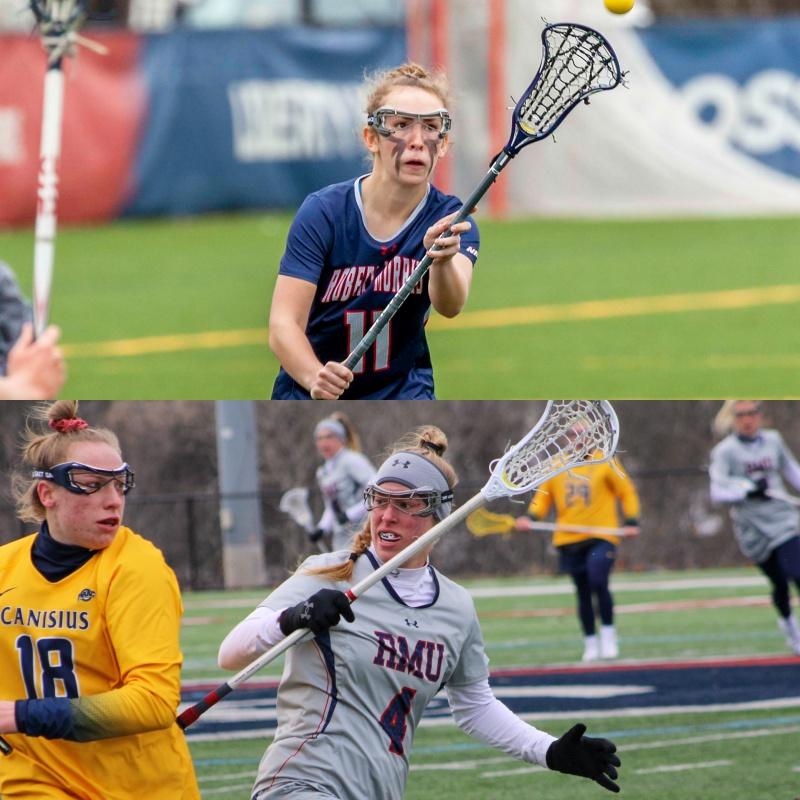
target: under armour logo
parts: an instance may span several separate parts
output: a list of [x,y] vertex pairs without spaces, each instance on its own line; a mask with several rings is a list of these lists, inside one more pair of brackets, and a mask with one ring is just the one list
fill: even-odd
[[306,601],[300,614],[300,620],[307,621],[311,619],[311,613],[314,607],[314,603],[310,601]]
[[96,596],[96,592],[88,588],[84,588],[78,595],[78,600],[85,601],[90,601]]
[[409,459],[404,461],[399,458],[397,458],[391,462],[391,466],[399,466],[404,469],[408,469],[411,463]]
[[405,618],[405,622],[407,626],[412,627],[419,628],[418,621],[414,620],[410,620],[407,618]]

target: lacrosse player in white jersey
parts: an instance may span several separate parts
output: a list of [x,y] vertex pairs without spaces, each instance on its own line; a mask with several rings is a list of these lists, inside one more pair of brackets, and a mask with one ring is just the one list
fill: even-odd
[[361,527],[367,513],[364,503],[364,490],[375,472],[375,468],[361,451],[359,436],[349,420],[342,412],[336,412],[318,423],[314,432],[316,447],[325,462],[316,470],[316,479],[324,500],[324,510],[315,530],[309,533],[310,540],[315,543],[324,536],[331,542],[333,551],[348,548],[352,538]]
[[710,467],[711,497],[713,502],[729,504],[735,535],[742,553],[757,565],[770,581],[772,601],[779,615],[778,624],[794,654],[800,655],[800,626],[791,608],[790,582],[794,582],[800,594],[800,514],[795,506],[779,497],[785,493],[784,479],[800,491],[800,466],[778,431],[762,428],[762,411],[758,400],[726,401],[715,420],[715,430],[721,432],[732,427],[733,431],[712,450]]
[[402,800],[405,788],[414,733],[428,703],[444,685],[456,724],[465,732],[521,760],[592,779],[610,791],[620,791],[615,782],[619,761],[612,741],[584,736],[585,726],[579,723],[558,739],[525,723],[493,696],[479,622],[470,594],[431,566],[424,550],[363,595],[352,608],[343,591],[397,554],[451,512],[456,474],[442,456],[448,442],[439,428],[422,428],[400,441],[364,491],[369,517],[350,550],[312,556],[226,637],[220,648],[219,663],[223,668],[237,670],[299,628],[309,628],[315,635],[288,651],[277,699],[278,728],[260,764],[253,792],[253,800],[308,800],[314,798]]

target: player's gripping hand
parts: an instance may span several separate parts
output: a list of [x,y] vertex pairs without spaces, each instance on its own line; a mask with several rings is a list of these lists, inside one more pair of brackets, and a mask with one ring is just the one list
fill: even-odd
[[768,487],[768,482],[766,478],[762,476],[753,482],[753,488],[747,492],[747,498],[753,500],[766,500],[770,499],[767,493]]
[[311,383],[309,390],[312,399],[321,400],[337,400],[349,386],[353,378],[353,372],[341,363],[329,361],[318,370]]
[[316,543],[320,541],[324,536],[324,532],[322,528],[317,527],[307,533],[308,538],[311,543]]
[[548,768],[565,773],[590,778],[608,790],[614,792],[619,792],[621,788],[611,779],[618,779],[617,767],[621,765],[614,743],[606,739],[583,736],[587,727],[583,724],[577,724],[551,744],[546,754],[546,761]]
[[471,224],[467,219],[452,226],[452,222],[459,212],[454,212],[433,224],[426,232],[423,241],[428,255],[436,261],[447,261],[460,252],[460,235],[470,230]]
[[283,611],[279,618],[279,626],[284,635],[288,635],[301,628],[308,628],[316,635],[322,634],[339,623],[341,616],[349,622],[354,622],[354,614],[347,596],[342,591],[331,589],[321,589],[307,599]]

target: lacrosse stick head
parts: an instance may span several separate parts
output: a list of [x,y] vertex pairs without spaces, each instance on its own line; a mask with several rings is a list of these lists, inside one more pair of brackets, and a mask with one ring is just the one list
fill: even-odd
[[575,106],[582,101],[588,102],[589,95],[615,88],[623,79],[618,59],[612,47],[602,34],[591,28],[574,23],[558,23],[545,26],[542,35],[543,53],[537,74],[515,107],[511,136],[504,150],[512,157],[524,146],[550,136]]
[[618,443],[619,429],[616,413],[608,401],[579,400],[555,401],[550,400],[537,424],[525,437],[494,463],[490,480],[481,492],[487,501],[497,498],[527,493],[546,480],[569,469],[589,463],[600,463],[613,457]]
[[294,522],[307,530],[313,527],[312,520],[312,513],[308,501],[309,488],[305,487],[296,487],[286,491],[281,497],[279,504],[279,510],[289,515]]
[[[87,44],[86,40],[77,35],[77,30],[88,15],[88,0],[29,0],[29,5],[42,35],[43,45],[48,54],[49,64],[57,63],[64,55],[72,55],[76,44]],[[99,49],[96,44],[92,49]]]

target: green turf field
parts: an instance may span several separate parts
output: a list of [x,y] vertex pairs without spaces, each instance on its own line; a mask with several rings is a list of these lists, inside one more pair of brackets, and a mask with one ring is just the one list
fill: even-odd
[[[467,310],[452,322],[433,316],[429,331],[440,399],[511,398],[580,395],[591,385],[594,394],[613,397],[690,398],[748,395],[780,397],[800,395],[800,327],[796,323],[800,301],[795,255],[800,247],[800,228],[794,218],[777,219],[636,222],[560,221],[481,222],[481,256]],[[51,318],[62,326],[71,371],[64,395],[101,398],[267,398],[277,366],[266,345],[266,324],[271,292],[290,217],[286,215],[230,215],[171,221],[127,221],[101,227],[62,229],[58,238]],[[30,230],[0,232],[0,257],[13,264],[26,291],[30,290],[33,235]]]
[[[792,800],[800,795],[799,708],[777,708],[599,716],[587,721],[591,733],[613,737],[621,750],[623,796],[657,800],[778,798]],[[788,654],[766,599],[766,588],[753,569],[671,573],[619,574],[614,583],[623,658],[660,660]],[[549,772],[516,761],[465,736],[453,726],[421,727],[415,738],[407,799],[458,798],[462,800],[493,800],[500,797],[538,797],[561,800],[609,796],[590,782]],[[564,579],[465,582],[480,595],[476,601],[493,669],[576,663],[582,648],[572,608],[572,595]],[[185,678],[215,682],[225,677],[214,665],[218,643],[228,630],[261,598],[261,592],[189,594],[185,599],[187,624],[184,628]],[[194,741],[191,748],[204,798],[248,800],[253,777],[268,740]],[[536,718],[536,726],[559,735],[578,720]],[[514,587],[527,587],[545,593],[526,596],[500,596]],[[278,677],[279,665],[266,669],[264,677]]]

